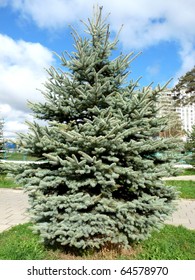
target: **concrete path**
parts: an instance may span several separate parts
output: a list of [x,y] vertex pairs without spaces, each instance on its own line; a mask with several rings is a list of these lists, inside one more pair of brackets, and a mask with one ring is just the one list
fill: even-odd
[[6,189],[0,188],[0,232],[1,232],[10,228],[15,225],[25,223],[30,220],[29,219],[26,210],[28,206],[28,199],[27,194],[23,193],[23,191],[22,190],[10,189]]
[[[29,221],[28,214],[27,216],[26,210],[28,207],[28,199],[27,195],[22,190],[10,189],[6,189],[0,188],[0,232],[8,229],[15,225],[25,223]],[[186,200],[182,199],[178,201],[177,210],[173,214],[171,218],[166,222],[167,224],[178,225],[182,225],[190,229],[195,229],[195,200]]]
[[176,181],[174,180],[185,181],[195,181],[195,175],[186,175],[184,176],[178,176],[172,177],[162,178],[165,180],[173,180]]
[[168,224],[176,225],[174,226],[182,225],[187,228],[190,229],[194,229],[195,231],[195,200],[185,199],[181,199],[177,201],[177,208],[176,210],[169,219],[169,220],[165,222]]

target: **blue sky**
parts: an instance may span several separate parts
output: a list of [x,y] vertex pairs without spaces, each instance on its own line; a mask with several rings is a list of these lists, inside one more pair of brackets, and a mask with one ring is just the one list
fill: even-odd
[[0,115],[5,119],[4,137],[14,137],[16,132],[26,132],[25,119],[32,120],[30,112],[26,104],[27,100],[36,101],[43,101],[43,98],[37,88],[42,89],[42,84],[46,79],[46,73],[44,69],[52,65],[58,65],[58,61],[53,54],[53,50],[59,54],[65,50],[73,51],[72,41],[69,24],[75,27],[81,35],[85,36],[80,19],[85,20],[92,15],[93,5],[97,3],[104,6],[104,14],[110,13],[108,20],[113,36],[124,23],[119,39],[118,52],[128,53],[132,51],[142,53],[131,65],[131,74],[129,78],[135,80],[141,76],[140,87],[152,83],[162,85],[171,78],[174,78],[170,87],[177,82],[178,78],[195,65],[195,0],[122,0],[118,1],[102,0],[96,1],[88,0],[0,0]]

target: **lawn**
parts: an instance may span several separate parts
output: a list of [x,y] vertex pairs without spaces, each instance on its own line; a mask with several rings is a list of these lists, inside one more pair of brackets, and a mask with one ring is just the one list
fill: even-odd
[[192,175],[195,175],[195,169],[193,168],[188,168],[190,169],[186,169],[182,170],[182,171],[178,176]]
[[[37,235],[33,234],[29,224],[25,224],[14,227],[11,229],[0,234],[0,259],[23,260],[45,260],[43,259],[57,260],[70,259],[74,260],[79,259],[108,259],[112,260],[117,259],[125,260],[130,259],[168,259],[195,260],[195,230],[189,230],[181,226],[178,227],[167,225],[159,232],[154,232],[149,239],[133,246],[131,250],[125,250],[119,253],[115,250],[104,250],[93,255],[87,255],[80,257],[57,250],[53,250],[46,248],[41,244],[39,242],[39,238]],[[176,186],[177,190],[181,192],[181,197],[186,198],[195,199],[195,181],[167,181],[166,184]],[[8,188],[19,187],[13,180],[5,175],[0,175],[0,187]]]
[[20,186],[11,178],[10,178],[4,174],[2,175],[0,175],[0,188],[19,188]]
[[195,260],[195,230],[189,230],[181,226],[175,227],[177,226],[171,226],[166,225],[162,231],[153,233],[152,237],[142,243],[141,248],[142,246],[142,251],[137,255],[138,259],[147,259],[152,260],[156,259],[157,260],[164,259],[171,260],[169,259],[178,260]]
[[46,259],[51,260],[72,260],[83,259],[87,260],[94,259],[124,260],[131,259],[138,259],[142,260],[146,259],[153,260],[195,260],[195,230],[189,230],[181,226],[178,227],[167,225],[159,232],[154,232],[148,240],[133,245],[131,249],[118,252],[115,250],[110,250],[106,249],[90,255],[76,256],[74,254],[66,253],[59,249],[53,250],[47,248],[39,243],[39,237],[33,233],[29,224],[15,226],[11,229],[0,234],[0,260],[42,260]]
[[13,160],[24,161],[22,160],[26,161],[24,160],[30,161],[34,161],[38,160],[38,158],[33,156],[27,155],[22,153],[16,152],[12,152],[14,153],[7,153],[6,156],[7,160]]
[[176,181],[168,180],[170,181],[166,181],[166,184],[169,185],[176,186],[177,189],[180,193],[180,197],[186,199],[195,199],[195,181],[178,181],[174,180]]

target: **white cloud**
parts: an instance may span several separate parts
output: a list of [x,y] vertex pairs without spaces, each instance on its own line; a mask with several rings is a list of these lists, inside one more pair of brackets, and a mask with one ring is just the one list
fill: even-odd
[[11,113],[12,110],[10,105],[6,104],[0,104],[0,113],[2,118],[3,116],[3,118],[10,113]]
[[132,0],[110,1],[101,0],[97,1],[79,0],[43,0],[45,1],[35,0],[31,1],[25,0],[12,0],[12,6],[24,16],[31,17],[34,22],[41,28],[58,28],[79,20],[82,19],[91,14],[93,5],[96,3],[103,5],[105,14],[111,11],[110,19],[112,28],[117,31],[121,24],[125,24],[122,35],[122,40],[129,45],[133,47],[141,47],[152,44],[156,41],[172,38],[179,37],[182,35],[193,34],[195,33],[194,28],[195,19],[194,15],[195,5],[195,0],[160,0],[156,1],[152,0]]
[[[91,14],[93,5],[97,3],[104,6],[104,14],[111,12],[110,19],[112,31],[117,32],[123,23],[124,27],[121,33],[120,39],[125,49],[142,49],[155,45],[162,41],[168,41],[173,40],[178,42],[181,46],[181,50],[178,55],[180,55],[182,65],[180,71],[181,72],[191,69],[191,59],[193,55],[195,43],[195,19],[194,15],[195,7],[195,0],[160,0],[156,1],[152,0],[116,0],[112,1],[108,0],[95,0],[91,1],[85,0],[43,0],[45,1],[35,0],[31,1],[25,0],[12,0],[12,5],[14,9],[20,12],[23,17],[31,18],[40,28],[58,29],[72,23],[77,22],[81,19],[85,18]],[[186,42],[191,45],[192,51],[187,54],[185,46]]]
[[195,46],[194,44],[187,41],[184,44],[183,42],[181,49],[179,53],[180,56],[182,61],[182,65],[181,67],[176,74],[176,78],[179,78],[188,71],[192,69],[195,65],[195,47],[192,46]]
[[23,123],[22,123],[18,120],[12,120],[14,121],[5,122],[4,131],[5,131],[3,135],[5,139],[12,139],[16,137],[17,133],[25,133],[27,130],[27,126]]
[[41,94],[35,88],[41,88],[41,83],[45,81],[46,73],[44,67],[48,67],[53,61],[52,53],[47,49],[38,43],[33,43],[22,41],[15,41],[9,37],[0,34],[0,89],[1,103],[6,104],[10,104],[13,109],[25,109],[28,100],[34,101],[42,98]]
[[[104,6],[103,14],[111,13],[109,18],[111,31],[115,33],[119,31],[121,24],[125,24],[119,37],[125,51],[134,50],[143,50],[148,47],[153,46],[163,41],[174,41],[179,45],[178,54],[181,61],[181,66],[177,74],[178,78],[193,67],[195,63],[195,19],[194,15],[195,7],[195,0],[160,0],[156,1],[152,0],[112,0],[94,0],[90,1],[86,0],[35,0],[31,1],[27,0],[0,0],[0,8],[9,4],[13,10],[18,12],[20,17],[24,20],[32,20],[39,28],[52,30],[53,33],[59,29],[66,28],[68,24],[78,25],[80,19],[85,19],[91,16],[93,5],[97,3]],[[0,112],[6,120],[5,126],[7,135],[13,135],[13,131],[21,131],[25,130],[24,119],[29,119],[28,110],[26,105],[27,99],[37,101],[43,98],[36,88],[41,88],[41,84],[46,78],[46,74],[43,68],[46,68],[54,62],[51,52],[39,43],[33,43],[22,41],[15,41],[11,38],[0,34],[0,96],[1,104]],[[159,70],[160,65],[154,64],[145,69],[149,75],[157,75]]]
[[43,0],[45,1],[35,0],[31,1],[27,0],[12,0],[12,5],[14,9],[20,11],[21,15],[25,18],[30,16],[37,25],[42,28],[52,28],[50,29],[63,27],[68,24],[69,24],[77,19],[81,19],[80,15],[84,13],[91,8],[89,2],[80,0]]
[[21,132],[25,131],[27,127],[24,123],[26,119],[33,119],[29,114],[30,111],[27,106],[27,100],[34,101],[40,101],[44,99],[40,92],[35,89],[42,89],[42,84],[46,79],[46,73],[44,69],[49,67],[53,62],[53,58],[52,54],[49,50],[38,43],[33,43],[22,41],[15,41],[10,37],[0,34],[0,110],[0,114],[5,120],[4,132],[5,137],[13,137],[16,131]]
[[4,121],[3,134],[6,140],[7,139],[14,138],[16,137],[16,133],[21,132],[25,132],[27,131],[27,127],[25,123],[26,120],[28,120],[32,121],[33,117],[27,113],[24,112],[19,110],[14,109],[8,104],[1,104],[0,107],[0,115],[1,117]]

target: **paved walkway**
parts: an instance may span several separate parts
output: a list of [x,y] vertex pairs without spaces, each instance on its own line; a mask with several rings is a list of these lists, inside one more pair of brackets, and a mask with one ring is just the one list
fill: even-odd
[[184,176],[178,176],[172,177],[164,178],[164,180],[173,180],[176,181],[174,180],[185,181],[195,181],[195,175],[186,175]]
[[18,224],[27,222],[29,219],[26,210],[28,206],[28,199],[27,194],[24,194],[22,190],[10,189],[6,189],[0,188],[0,232],[1,232],[10,228],[13,226]]
[[[0,188],[0,232],[8,229],[15,225],[25,223],[29,221],[28,214],[27,216],[26,210],[28,206],[28,199],[27,195],[22,190],[10,189],[6,189]],[[173,214],[171,218],[165,223],[169,224],[178,225],[182,225],[190,229],[195,229],[195,200],[186,200],[182,199],[178,201],[178,205],[177,209]]]
[[178,225],[182,225],[187,228],[190,229],[194,229],[195,231],[195,200],[185,199],[179,199],[177,203],[177,208],[176,210],[169,219],[166,223],[178,226]]

